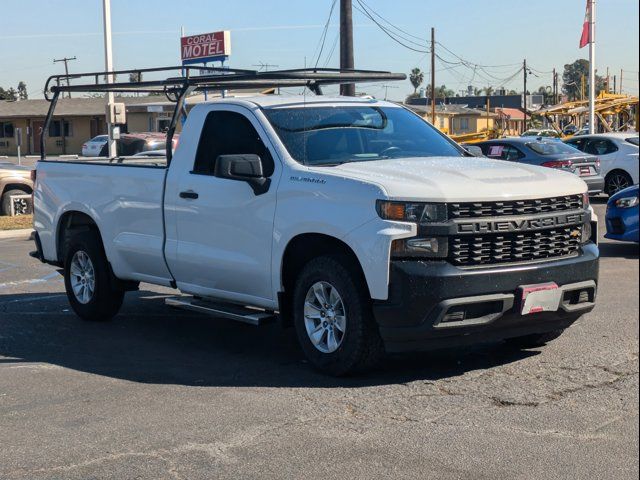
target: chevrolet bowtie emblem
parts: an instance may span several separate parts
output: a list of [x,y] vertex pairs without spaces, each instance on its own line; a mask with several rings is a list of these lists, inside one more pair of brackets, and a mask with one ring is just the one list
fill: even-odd
[[573,238],[577,238],[580,237],[581,233],[579,229],[575,229],[570,232],[570,236]]

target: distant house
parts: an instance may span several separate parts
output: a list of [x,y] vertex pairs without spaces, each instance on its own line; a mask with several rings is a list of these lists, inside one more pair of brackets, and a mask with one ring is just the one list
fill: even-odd
[[[58,101],[46,140],[46,152],[53,154],[79,154],[82,148],[82,144],[97,135],[106,133],[105,106],[105,98],[65,98]],[[23,154],[40,154],[40,138],[45,119],[50,103],[43,99],[15,101],[0,101],[0,155],[16,155],[16,131],[21,128],[23,137],[22,150]],[[117,102],[125,102],[128,123],[120,128],[122,132],[133,131],[161,131],[169,124],[174,105],[163,96],[115,98]]]
[[[493,129],[495,120],[497,116],[496,113],[483,111],[479,109],[469,108],[463,105],[454,105],[450,104],[444,105],[440,104],[436,106],[436,115],[435,126],[444,133],[451,135],[457,135],[477,133]],[[431,107],[421,105],[410,104],[405,105],[431,123]]]
[[[488,100],[490,109],[499,107],[506,108],[522,108],[522,96],[518,94],[515,95],[494,95],[488,96],[484,95],[474,96],[450,97],[436,100],[443,103],[461,105],[471,108],[486,109]],[[429,106],[431,101],[429,98],[413,98],[407,101],[412,105],[418,105]]]
[[519,135],[524,132],[524,119],[525,121],[524,113],[521,109],[513,108],[495,108],[494,110],[497,115],[497,119],[496,120],[498,129],[506,135]]

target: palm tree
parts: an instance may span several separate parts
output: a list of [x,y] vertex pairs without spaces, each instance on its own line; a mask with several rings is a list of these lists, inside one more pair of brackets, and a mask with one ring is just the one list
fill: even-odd
[[491,96],[493,94],[494,90],[494,88],[490,86],[486,87],[485,86],[484,91],[486,96]]
[[414,88],[414,94],[416,94],[418,89],[423,82],[424,80],[424,75],[422,71],[418,68],[417,67],[413,69],[412,70],[409,78],[411,83]]

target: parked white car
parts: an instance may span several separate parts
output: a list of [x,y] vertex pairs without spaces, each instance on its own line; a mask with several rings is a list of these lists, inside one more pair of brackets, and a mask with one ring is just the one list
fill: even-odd
[[606,133],[604,134],[583,135],[567,139],[566,143],[588,154],[597,155],[601,162],[601,173],[605,179],[605,191],[608,195],[612,195],[619,191],[639,182],[639,160],[638,133]]
[[82,145],[82,156],[91,157],[98,157],[103,147],[107,144],[108,140],[108,135],[98,135]]

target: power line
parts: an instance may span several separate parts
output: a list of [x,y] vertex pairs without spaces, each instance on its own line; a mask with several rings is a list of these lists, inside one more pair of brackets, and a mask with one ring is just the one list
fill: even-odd
[[[317,47],[316,48],[316,52],[318,52],[317,58],[315,64],[315,68],[317,68],[319,62],[323,52],[326,40],[328,30],[333,14],[337,1],[338,0],[333,0],[330,9],[328,17],[322,32],[321,39]],[[314,54],[315,57],[315,51]]]
[[420,53],[429,53],[429,51],[425,49],[421,49],[415,48],[406,43],[412,43],[415,45],[419,45],[418,43],[391,32],[378,21],[376,19],[362,4],[361,0],[356,0],[357,4],[354,8],[366,16],[372,21],[388,36],[394,41],[399,44],[408,49]]
[[[417,36],[410,33],[402,29],[377,13],[377,12],[368,5],[366,3],[364,0],[359,0],[358,3],[360,4],[374,15],[379,18],[393,28],[399,32],[418,41],[423,42],[427,41],[422,37]],[[421,46],[424,43],[420,43]]]

